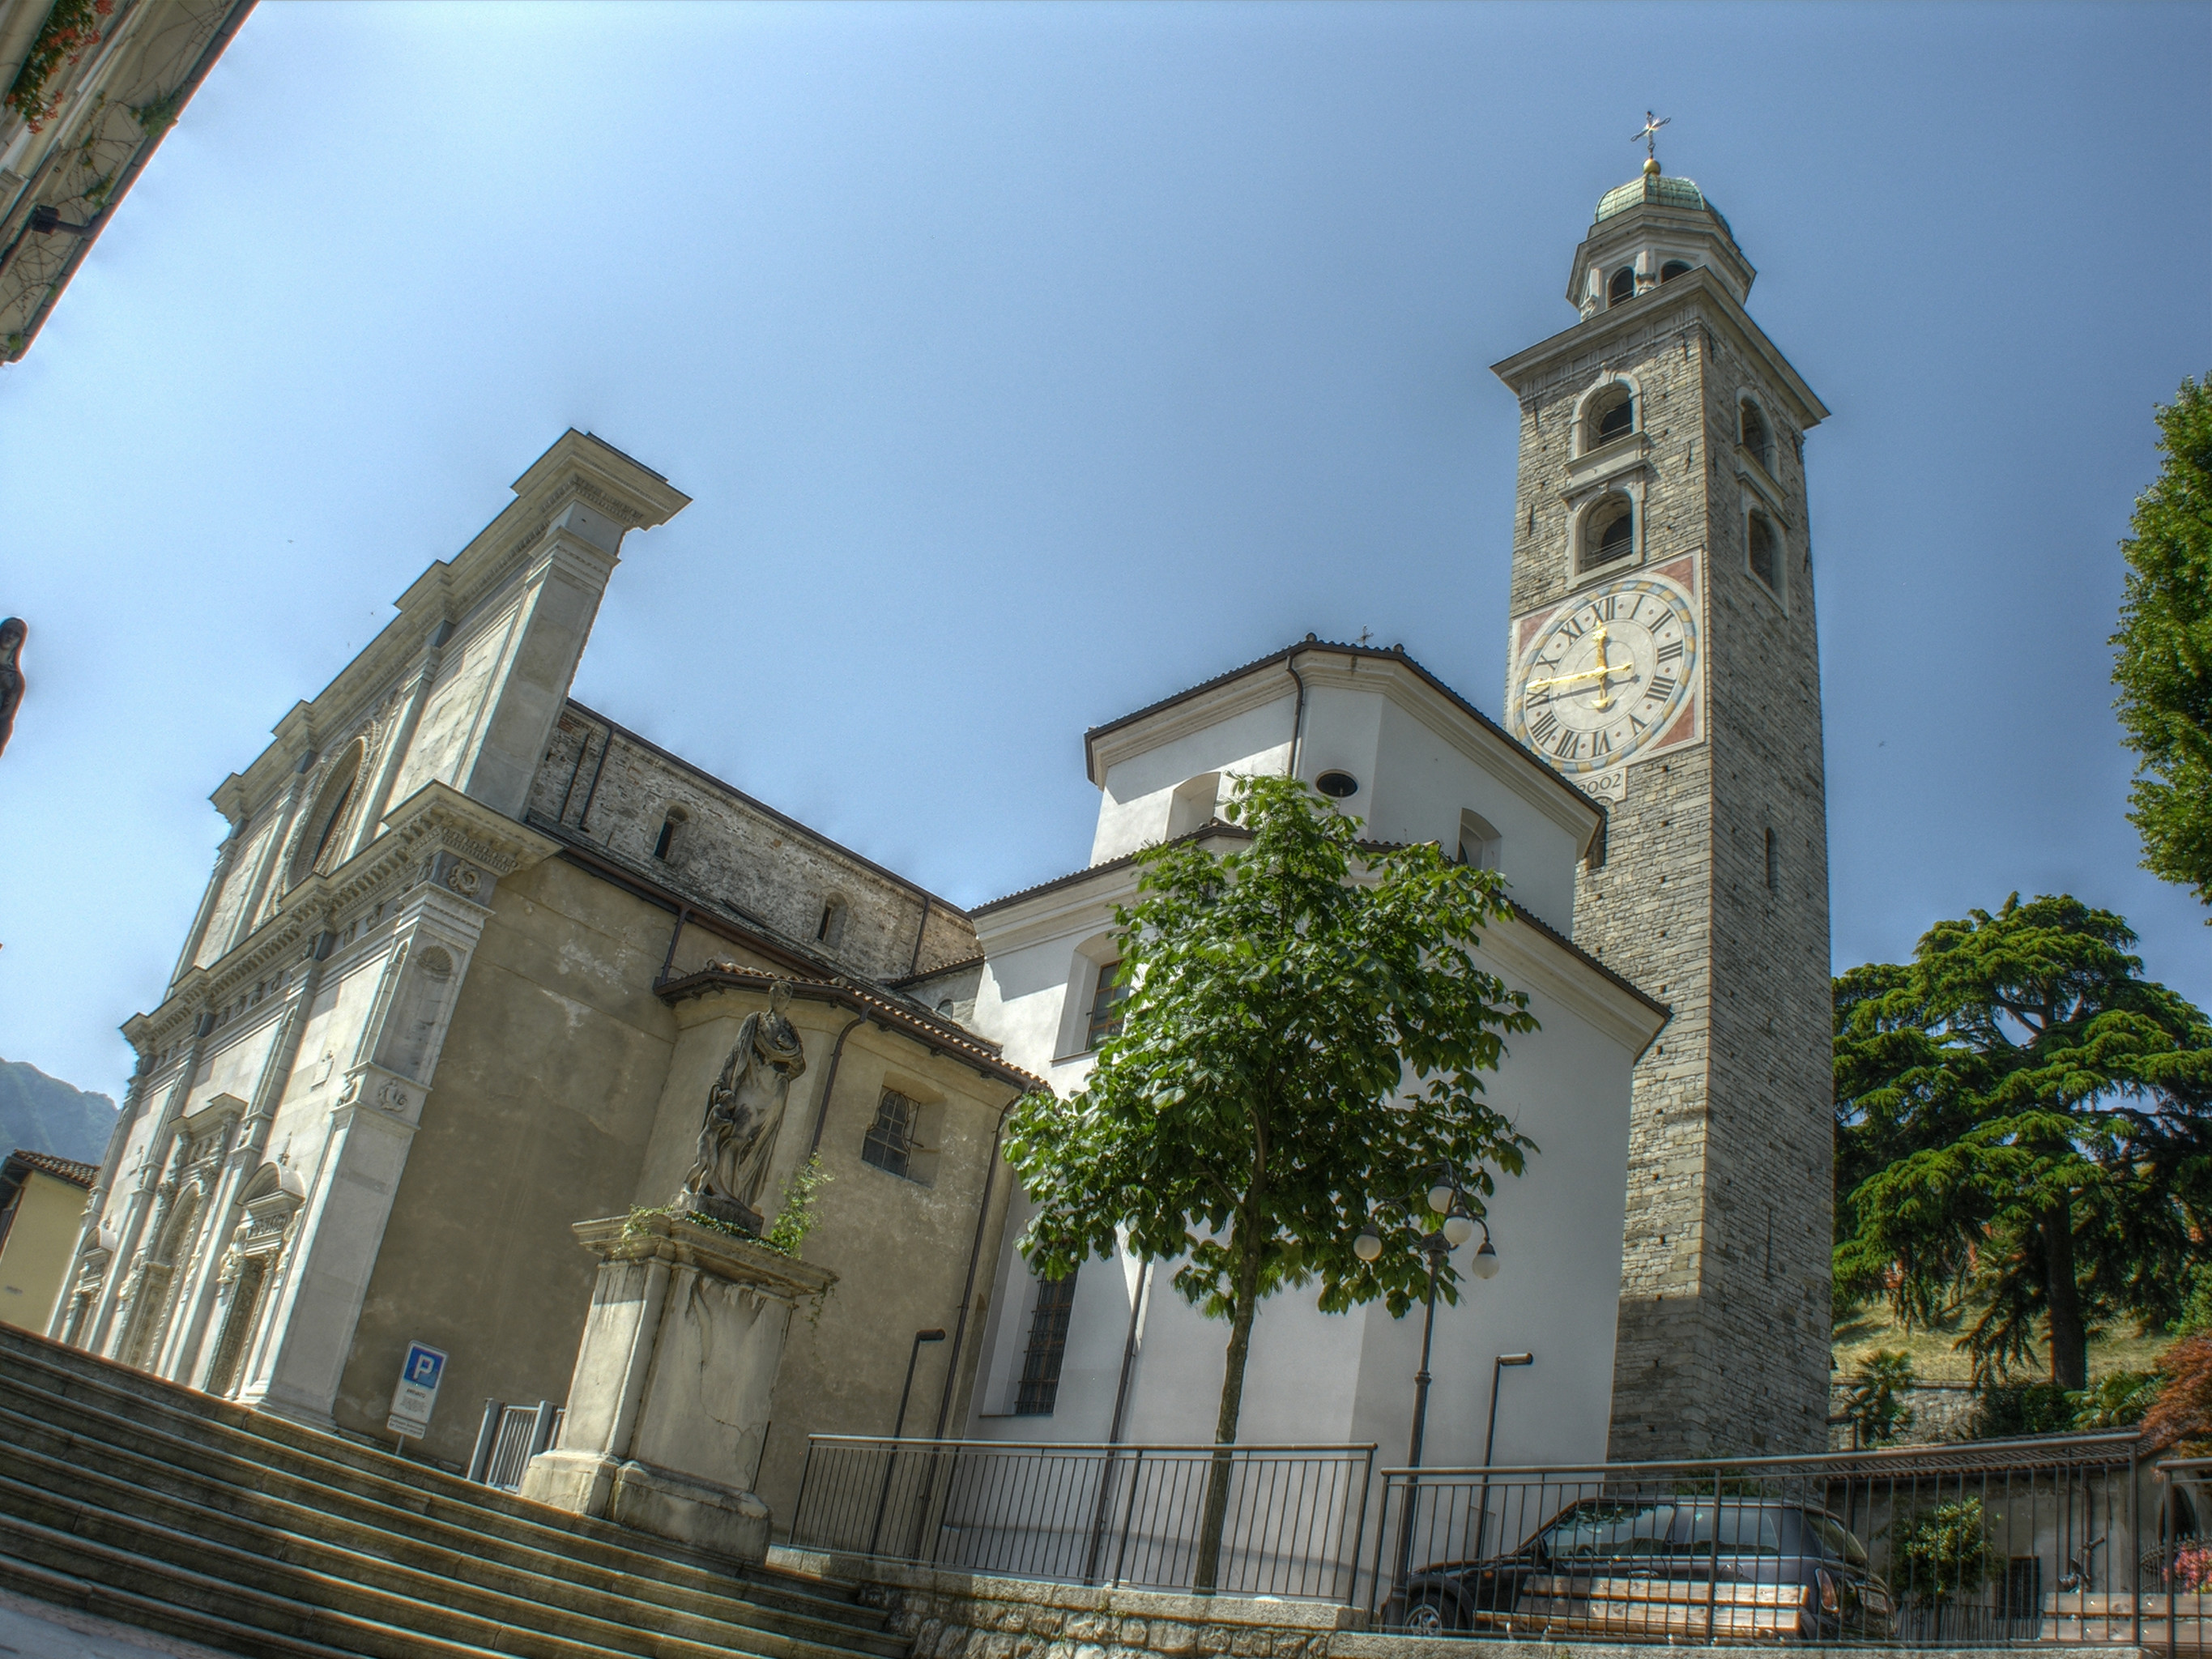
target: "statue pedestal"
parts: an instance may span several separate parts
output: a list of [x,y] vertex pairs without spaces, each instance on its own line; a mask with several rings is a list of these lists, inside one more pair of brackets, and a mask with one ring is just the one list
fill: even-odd
[[825,1291],[836,1276],[756,1243],[665,1214],[629,1222],[623,1217],[578,1223],[574,1232],[601,1261],[557,1444],[527,1466],[520,1495],[748,1560],[763,1559],[769,1545],[770,1511],[753,1493],[787,1327],[797,1303]]

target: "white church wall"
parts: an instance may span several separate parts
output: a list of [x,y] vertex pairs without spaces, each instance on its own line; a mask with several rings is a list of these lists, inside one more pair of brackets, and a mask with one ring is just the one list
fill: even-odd
[[[1409,708],[1380,698],[1380,729],[1367,833],[1376,840],[1392,842],[1435,841],[1455,856],[1462,810],[1475,811],[1500,832],[1499,868],[1512,896],[1565,936],[1571,937],[1576,872],[1582,848],[1575,834],[1534,804],[1527,793],[1469,757]],[[1556,787],[1539,778],[1545,789]]]
[[1103,782],[1099,817],[1091,862],[1101,864],[1167,837],[1174,791],[1187,780],[1208,773],[1280,773],[1287,763],[1295,696],[1285,677],[1281,696],[1235,712],[1109,766]]
[[[1538,1356],[1534,1371],[1508,1373],[1501,1407],[1498,1462],[1568,1462],[1603,1457],[1609,1418],[1633,1051],[1556,997],[1534,993],[1531,1006],[1545,1029],[1515,1037],[1489,1094],[1540,1146],[1522,1177],[1501,1177],[1487,1217],[1504,1268],[1487,1283],[1463,1276],[1460,1305],[1437,1308],[1426,1462],[1435,1465],[1480,1462],[1494,1357],[1522,1350]],[[1421,1310],[1394,1321],[1379,1304],[1339,1316],[1322,1313],[1312,1285],[1267,1299],[1256,1318],[1238,1438],[1246,1443],[1377,1443],[1384,1462],[1401,1461],[1410,1437]],[[994,1298],[995,1309],[971,1432],[981,1438],[1072,1442],[1103,1440],[1109,1431],[1127,1332],[1134,1262],[1091,1261],[1079,1270],[1055,1407],[1048,1417],[1012,1414],[1036,1296],[1035,1279],[1013,1246],[1031,1208],[1018,1197]],[[1226,1322],[1206,1318],[1170,1286],[1175,1263],[1158,1264],[1125,1413],[1124,1440],[1187,1443],[1212,1439],[1229,1332]],[[1063,1089],[1077,1082],[1073,1066],[1054,1079]]]

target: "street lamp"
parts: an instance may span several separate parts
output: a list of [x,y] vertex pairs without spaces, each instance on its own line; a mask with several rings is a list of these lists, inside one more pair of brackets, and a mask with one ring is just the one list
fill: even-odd
[[[1431,1375],[1430,1370],[1437,1275],[1443,1259],[1453,1249],[1470,1241],[1480,1228],[1483,1240],[1468,1268],[1477,1278],[1493,1279],[1500,1264],[1485,1221],[1470,1213],[1460,1181],[1452,1165],[1446,1162],[1433,1173],[1425,1195],[1430,1211],[1442,1218],[1437,1228],[1419,1239],[1417,1246],[1426,1257],[1427,1275],[1420,1366],[1416,1374],[1415,1410],[1407,1464],[1413,1470],[1421,1467]],[[1401,1586],[1407,1578],[1412,1543],[1411,1522],[1415,1488],[1409,1480],[1400,1528],[1398,1582]],[[1370,1219],[1355,1237],[1352,1246],[1358,1258],[1370,1264],[1381,1257],[1385,1244],[1382,1234]]]
[[1490,1470],[1492,1462],[1500,1380],[1504,1368],[1528,1366],[1534,1364],[1533,1352],[1496,1355],[1493,1366],[1493,1381],[1490,1401],[1488,1423],[1483,1462],[1484,1479],[1480,1495],[1474,1553],[1477,1559],[1482,1559],[1482,1543],[1487,1519],[1487,1502],[1490,1488]]
[[885,1471],[881,1485],[878,1504],[871,1534],[868,1553],[874,1554],[884,1520],[897,1452],[897,1443],[901,1437],[921,1346],[945,1340],[946,1332],[941,1328],[918,1330],[914,1336],[891,1443],[887,1453]]

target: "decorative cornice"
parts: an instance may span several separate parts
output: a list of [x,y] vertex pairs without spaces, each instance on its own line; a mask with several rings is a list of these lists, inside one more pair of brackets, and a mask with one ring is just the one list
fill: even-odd
[[[660,525],[688,504],[690,498],[649,470],[591,434],[570,429],[515,481],[513,501],[451,561],[435,561],[398,598],[398,615],[311,702],[296,704],[273,728],[277,739],[240,773],[226,779],[216,793],[252,802],[266,799],[301,753],[327,746],[333,732],[352,730],[443,637],[441,630],[465,621],[511,584],[555,526],[562,508],[580,501],[611,523],[616,544],[626,531]],[[596,550],[611,561],[615,546]]]
[[1523,398],[1534,383],[1565,368],[1602,356],[1642,330],[1663,334],[1692,317],[1729,337],[1733,344],[1764,365],[1775,388],[1792,401],[1794,422],[1802,429],[1816,425],[1831,411],[1711,270],[1700,267],[1632,301],[1609,307],[1492,366],[1493,373]]
[[837,1274],[759,1243],[663,1213],[597,1219],[574,1224],[571,1231],[585,1248],[606,1261],[658,1261],[740,1284],[775,1299],[793,1303],[823,1293],[838,1280]]
[[[387,888],[411,886],[433,878],[437,854],[446,854],[498,879],[554,854],[560,844],[437,781],[426,784],[384,816],[381,834],[354,856],[328,873],[311,875],[283,894],[275,915],[215,963],[188,969],[156,1008],[124,1022],[123,1032],[142,1053],[160,1048],[176,1029],[204,1010],[226,1005],[241,987],[265,974],[270,967],[310,951],[328,922]],[[449,878],[447,887],[471,902],[481,904],[489,895],[467,893]]]

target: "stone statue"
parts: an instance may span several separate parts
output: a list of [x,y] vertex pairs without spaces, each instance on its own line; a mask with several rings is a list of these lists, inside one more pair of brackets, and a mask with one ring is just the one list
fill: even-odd
[[26,683],[20,665],[20,652],[28,629],[21,618],[10,617],[0,621],[0,752],[4,752],[16,712],[22,700]]
[[758,1200],[779,1136],[791,1083],[805,1072],[806,1062],[799,1035],[784,1015],[792,996],[789,983],[779,980],[770,987],[768,1010],[747,1016],[708,1098],[699,1138],[696,1160],[675,1201],[675,1207],[695,1209],[758,1230]]

